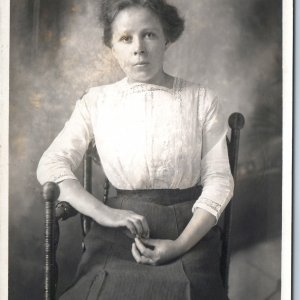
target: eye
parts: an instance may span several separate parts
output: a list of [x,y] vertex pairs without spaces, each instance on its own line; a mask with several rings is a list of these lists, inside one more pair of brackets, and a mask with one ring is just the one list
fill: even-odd
[[144,36],[149,39],[153,39],[157,36],[152,32],[146,32]]
[[131,36],[127,35],[125,35],[121,37],[120,40],[122,42],[127,43],[131,42],[132,39]]

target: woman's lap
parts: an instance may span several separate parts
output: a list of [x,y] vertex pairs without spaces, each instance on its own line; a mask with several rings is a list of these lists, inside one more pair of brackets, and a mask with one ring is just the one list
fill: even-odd
[[[197,245],[179,259],[161,266],[151,266],[136,263],[131,254],[131,246],[133,241],[120,229],[107,228],[94,224],[85,240],[86,251],[83,255],[78,268],[77,279],[74,285],[62,296],[61,300],[71,299],[108,300],[128,299],[133,300],[144,299],[148,300],[199,299],[227,299],[222,284],[219,270],[220,246],[220,236],[218,228],[214,227]],[[145,216],[148,221],[152,238],[175,239],[182,231],[191,217],[191,208],[194,201],[188,201],[174,205],[162,206],[155,203],[124,199],[124,197],[110,199],[109,205],[116,208],[129,209]]]

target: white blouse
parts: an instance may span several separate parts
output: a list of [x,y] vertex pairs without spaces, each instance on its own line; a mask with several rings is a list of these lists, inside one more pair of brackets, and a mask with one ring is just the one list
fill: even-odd
[[219,101],[211,91],[181,79],[176,78],[172,89],[150,84],[137,83],[129,84],[126,78],[114,84],[92,88],[78,101],[71,117],[63,129],[43,155],[39,163],[37,174],[38,180],[42,184],[48,181],[60,182],[66,179],[77,179],[73,172],[78,167],[91,140],[94,138],[105,174],[114,187],[125,190],[140,189],[185,189],[199,184],[203,186],[202,194],[193,206],[193,211],[197,208],[201,208],[213,214],[217,220],[232,196],[233,190],[233,181],[229,166],[226,142],[227,125]]

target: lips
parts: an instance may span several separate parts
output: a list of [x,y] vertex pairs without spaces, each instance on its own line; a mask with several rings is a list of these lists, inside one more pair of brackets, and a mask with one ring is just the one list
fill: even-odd
[[140,62],[136,63],[135,62],[134,66],[145,66],[149,64],[149,62],[143,61]]

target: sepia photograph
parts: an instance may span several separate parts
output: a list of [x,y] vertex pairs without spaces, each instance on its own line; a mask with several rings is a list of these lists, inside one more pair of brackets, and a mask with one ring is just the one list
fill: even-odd
[[[69,300],[144,300],[286,300],[289,290],[283,294],[283,275],[290,281],[291,231],[290,199],[289,173],[292,167],[283,160],[292,156],[284,147],[291,146],[291,140],[282,138],[292,133],[286,107],[292,93],[284,93],[284,79],[292,75],[291,64],[285,69],[284,42],[289,33],[284,32],[284,4],[289,1],[245,0],[31,0],[23,1],[9,0],[9,48],[9,74],[1,88],[1,99],[7,97],[8,154],[4,155],[3,138],[0,145],[2,176],[7,173],[7,208],[2,203],[1,210],[7,212],[7,275],[7,296],[9,300]],[[0,195],[4,198],[5,180]],[[5,232],[1,224],[1,241]],[[6,49],[1,41],[1,53]],[[7,163],[7,172],[4,167],[4,156]]]

